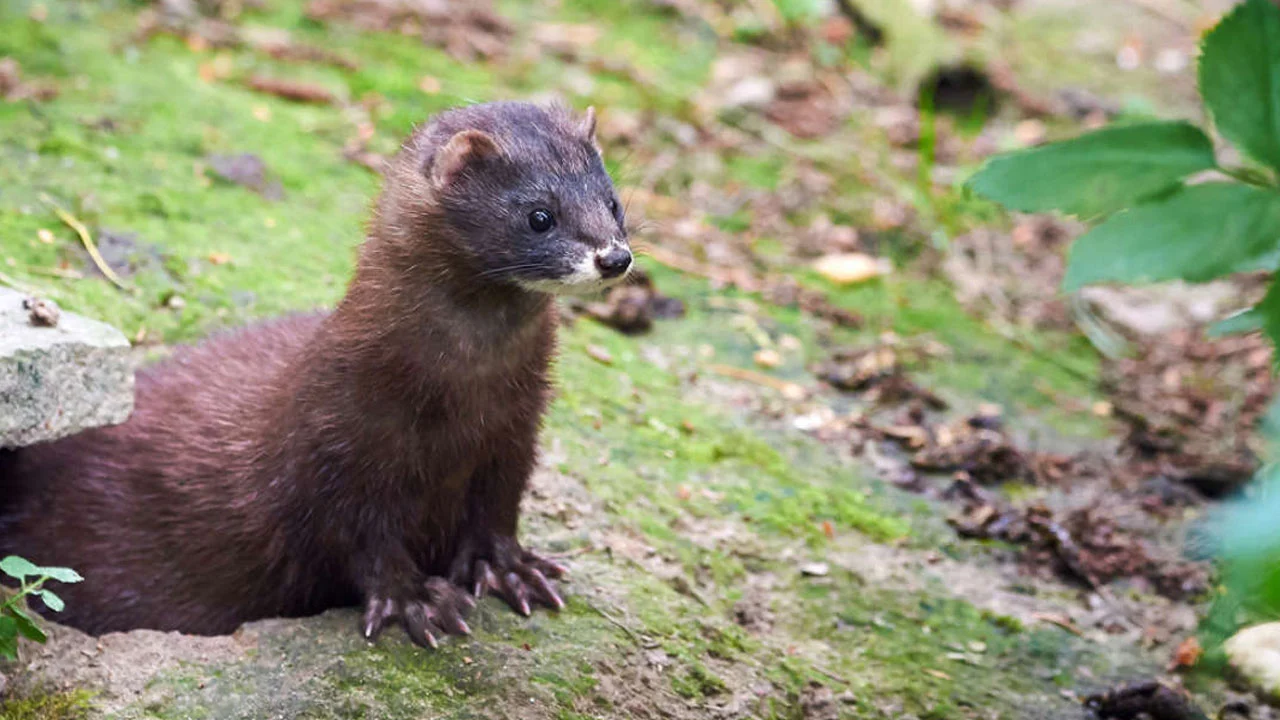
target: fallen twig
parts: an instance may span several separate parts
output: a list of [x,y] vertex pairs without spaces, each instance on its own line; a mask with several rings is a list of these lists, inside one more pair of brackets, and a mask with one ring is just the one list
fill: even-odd
[[26,272],[63,279],[76,280],[81,280],[85,279],[85,275],[81,272],[77,270],[68,268],[48,267],[28,267]]
[[1083,631],[1071,622],[1069,618],[1048,613],[1033,613],[1031,617],[1034,619],[1054,625],[1079,637],[1084,637]]
[[777,390],[785,397],[789,399],[799,399],[804,397],[807,393],[804,387],[796,383],[790,382],[748,369],[720,364],[709,364],[708,369],[720,375],[761,385]]
[[640,638],[637,633],[624,623],[589,601],[586,605],[602,617],[623,631],[632,641],[638,647],[644,648],[645,645]]
[[706,278],[714,279],[713,274],[705,265],[692,258],[674,252],[660,246],[653,245],[647,248],[644,254],[661,264],[681,272]]
[[809,663],[812,668],[830,679],[843,684],[847,686],[851,685],[851,681],[847,678],[836,673],[816,663]]
[[250,41],[254,48],[265,53],[278,60],[311,63],[320,63],[329,65],[353,72],[359,70],[360,66],[355,60],[340,53],[317,46],[295,43],[291,41],[279,42]]
[[795,307],[820,319],[826,320],[843,327],[857,328],[863,326],[863,318],[857,314],[834,304],[823,292],[803,287],[786,275],[758,275],[746,268],[718,269],[694,259],[658,246],[650,246],[642,253],[663,265],[679,271],[708,279],[717,284],[731,286],[743,291],[762,294],[764,301],[783,307]]
[[130,286],[123,281],[108,264],[101,255],[87,228],[76,218],[60,206],[50,197],[42,195],[41,200],[49,205],[62,222],[76,232],[98,270],[113,284],[122,290],[131,291]]

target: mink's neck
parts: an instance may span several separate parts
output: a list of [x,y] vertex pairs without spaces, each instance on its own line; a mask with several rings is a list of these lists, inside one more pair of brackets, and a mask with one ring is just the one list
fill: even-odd
[[547,364],[550,348],[549,335],[552,331],[549,297],[514,286],[488,282],[461,268],[448,264],[448,258],[405,260],[376,252],[376,245],[363,254],[348,292],[330,319],[326,334],[350,364],[347,369],[389,375],[408,374],[417,376],[402,378],[407,382],[421,380],[424,374],[439,382],[449,383],[451,377],[464,378],[504,372],[509,367]]

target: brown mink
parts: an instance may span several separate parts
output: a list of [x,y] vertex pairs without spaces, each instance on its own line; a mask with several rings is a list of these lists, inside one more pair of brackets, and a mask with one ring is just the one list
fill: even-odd
[[520,502],[536,460],[537,436],[546,404],[556,321],[550,294],[598,290],[623,278],[632,262],[621,208],[594,139],[594,112],[577,119],[564,110],[519,103],[494,103],[449,110],[413,133],[390,165],[348,292],[332,313],[288,317],[210,339],[139,373],[135,414],[124,424],[0,454],[0,556],[15,553],[43,565],[70,566],[86,577],[83,584],[59,588],[67,607],[56,619],[94,634],[140,628],[220,635],[258,617],[310,615],[331,607],[364,603],[362,630],[370,639],[397,619],[419,645],[434,645],[438,633],[468,633],[463,617],[475,596],[491,590],[524,615],[533,601],[558,609],[563,604],[552,582],[564,569],[523,548],[516,539]]

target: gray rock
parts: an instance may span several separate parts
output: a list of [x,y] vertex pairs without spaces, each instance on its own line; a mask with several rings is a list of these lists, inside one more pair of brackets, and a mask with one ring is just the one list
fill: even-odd
[[133,368],[128,341],[120,332],[108,325],[69,313],[62,313],[54,328],[33,325],[21,293],[0,287],[0,447],[17,447],[57,438],[89,428],[120,423],[127,419],[133,408]]
[[1161,284],[1132,287],[1092,286],[1081,290],[1081,297],[1099,314],[1122,329],[1137,336],[1156,337],[1178,330],[1208,323],[1223,317],[1229,308],[1239,307],[1243,304],[1239,288],[1229,280],[1195,285],[1176,281]]

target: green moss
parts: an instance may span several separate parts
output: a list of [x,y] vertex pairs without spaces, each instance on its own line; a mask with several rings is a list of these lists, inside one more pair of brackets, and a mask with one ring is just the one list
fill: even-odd
[[[930,593],[896,592],[867,586],[852,575],[835,575],[821,582],[805,581],[795,589],[802,601],[803,613],[790,631],[820,640],[830,646],[826,669],[848,679],[856,698],[871,694],[901,698],[905,712],[925,717],[964,717],[960,708],[981,707],[1002,717],[1042,717],[1032,710],[1020,715],[1016,698],[1024,698],[1029,706],[1056,702],[1040,695],[1046,677],[1056,682],[1070,678],[1080,660],[1078,644],[1067,633],[1055,630],[1025,630],[980,610],[964,601]],[[813,674],[791,669],[797,680],[813,679]]]
[[750,212],[746,210],[742,210],[730,215],[718,215],[710,217],[709,220],[713,225],[726,232],[733,233],[743,233],[750,229],[752,225],[752,218]]
[[672,676],[671,684],[676,693],[685,698],[694,699],[723,693],[727,688],[723,680],[716,675],[700,662],[695,660],[690,662],[680,673]]
[[[61,99],[34,112],[26,104],[0,104],[0,124],[7,128],[0,143],[0,184],[8,190],[0,199],[0,233],[10,239],[1,254],[8,273],[39,289],[52,285],[42,272],[65,264],[82,269],[88,265],[75,235],[60,222],[40,196],[48,195],[100,234],[103,229],[136,235],[138,243],[160,248],[163,263],[142,269],[129,280],[137,292],[123,293],[95,279],[58,284],[56,294],[65,306],[113,322],[131,335],[145,326],[151,338],[188,339],[214,325],[242,323],[246,318],[332,302],[340,293],[373,184],[367,173],[341,159],[341,140],[298,131],[340,118],[337,109],[300,107],[251,93],[235,83],[207,83],[198,76],[200,57],[165,37],[126,53],[111,52],[111,35],[132,29],[133,16],[86,6],[87,22],[58,28],[60,58],[79,73],[75,82],[64,83]],[[243,188],[210,184],[202,167],[205,153],[250,152],[259,155],[284,187],[288,202],[274,204]],[[188,301],[182,312],[161,309],[162,299],[176,291]],[[55,231],[53,245],[36,240],[41,228]],[[106,117],[117,130],[104,130],[99,120]],[[231,260],[222,265],[209,261],[214,254]]]
[[92,695],[84,691],[58,692],[46,692],[42,691],[21,697],[11,697],[0,701],[0,720],[80,720],[89,717]]
[[[583,466],[583,479],[588,486],[653,535],[679,545],[679,533],[670,533],[669,520],[680,515],[741,517],[764,531],[804,536],[821,543],[824,522],[866,533],[878,539],[893,539],[907,534],[908,526],[875,500],[872,484],[854,472],[831,465],[831,455],[814,443],[795,439],[770,441],[741,423],[702,404],[680,400],[680,375],[632,361],[636,351],[630,341],[598,326],[583,323],[567,334],[558,370],[560,393],[551,415],[551,433],[568,453],[567,472]],[[584,349],[587,344],[604,344],[620,361],[617,367],[606,367],[588,359]],[[608,465],[600,466],[600,457],[609,457]],[[806,453],[826,460],[803,458]]]
[[787,166],[785,159],[778,154],[758,155],[733,154],[726,159],[726,168],[729,178],[750,186],[771,191],[777,189]]

